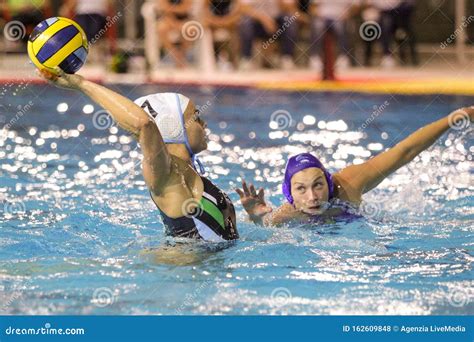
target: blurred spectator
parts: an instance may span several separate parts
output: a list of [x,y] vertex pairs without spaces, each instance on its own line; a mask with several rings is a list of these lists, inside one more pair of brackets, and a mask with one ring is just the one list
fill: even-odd
[[[308,49],[304,49],[300,48],[299,50],[305,55],[311,48],[312,41],[310,41],[312,37],[311,34],[311,22],[312,22],[311,18],[312,0],[297,0],[297,9],[299,14],[298,17],[298,40],[304,39],[309,42],[307,42]],[[301,55],[296,58],[300,59]]]
[[298,0],[298,7],[301,12],[309,17],[310,13],[310,9],[311,1],[313,0]]
[[231,69],[237,67],[238,45],[237,28],[241,15],[241,8],[238,0],[203,0],[203,20],[204,24],[210,29],[213,36],[213,40],[218,45],[215,50],[218,64],[218,67],[223,70]]
[[[392,55],[391,46],[394,38],[395,28],[395,19],[397,16],[397,9],[401,3],[401,0],[368,0],[364,2],[362,14],[362,18],[365,22],[370,21],[378,21],[380,26],[381,31],[380,33],[382,42],[383,56],[381,62],[381,66],[387,68],[393,68],[396,64],[395,60]],[[373,46],[373,41],[366,41],[365,60],[365,65],[371,65]]]
[[[381,66],[387,68],[393,68],[396,64],[392,50],[393,41],[397,41],[401,62],[406,63],[406,42],[410,50],[411,60],[415,66],[418,62],[418,57],[416,49],[415,35],[412,22],[415,5],[415,0],[409,0],[403,1],[399,0],[366,0],[363,5],[362,18],[365,21],[376,21],[380,24],[383,55],[381,62]],[[367,41],[365,52],[365,65],[371,65],[373,45],[373,41]]]
[[298,0],[296,3],[296,7],[299,14],[298,18],[300,23],[306,24],[309,25],[311,24],[311,17],[312,1],[314,0]]
[[[179,68],[187,66],[186,53],[191,45],[191,39],[187,39],[182,33],[183,25],[191,19],[192,0],[157,0],[157,6],[160,17],[158,20],[157,29],[160,39],[165,49],[171,56]],[[178,43],[180,47],[176,47]]]
[[6,10],[7,12],[7,7],[6,0],[0,0],[0,26],[2,29],[3,31],[3,26],[5,18]]
[[344,0],[332,1],[334,0],[314,0],[312,3],[312,15],[310,59],[309,65],[312,70],[322,70],[322,58],[324,35],[328,30],[332,33],[337,43],[338,49],[338,56],[336,60],[336,67],[341,68],[349,67],[350,61],[347,55],[348,48],[347,39],[347,34],[345,25],[346,21],[352,14],[353,6],[354,1]]
[[298,32],[301,21],[304,21],[304,16],[301,15],[298,1],[294,0],[280,0],[279,5],[281,14],[278,18],[277,21],[279,28],[284,30],[280,37],[281,58],[280,67],[286,70],[292,69],[295,67],[294,58],[294,52],[296,43],[298,36]]
[[[372,4],[374,0],[362,0],[361,7],[360,18],[362,22],[359,24],[363,25],[367,22],[380,22],[380,11]],[[371,64],[373,52],[373,47],[375,43],[375,40],[369,39],[365,39],[361,36],[364,41],[364,66],[370,66]],[[379,34],[376,32],[377,36]]]
[[4,9],[4,16],[7,21],[19,21],[25,26],[26,30],[25,34],[22,40],[25,44],[27,42],[29,34],[38,23],[47,18],[47,16],[51,11],[50,0],[7,0],[6,5]]
[[86,34],[89,42],[95,41],[97,35],[105,28],[107,15],[113,5],[111,0],[65,0],[62,7],[60,9],[60,15],[67,17],[74,17],[74,20],[82,27]]
[[418,56],[416,48],[416,39],[414,30],[413,25],[413,15],[415,8],[416,0],[407,0],[401,2],[401,3],[396,10],[397,14],[395,18],[395,39],[397,42],[399,53],[400,58],[403,64],[407,64],[406,49],[406,43],[410,51],[411,63],[414,65],[418,65]]
[[273,68],[279,64],[273,53],[275,48],[274,40],[279,41],[282,55],[281,62],[281,66],[287,69],[294,67],[293,54],[298,32],[297,20],[297,4],[295,0],[241,0],[243,16],[240,22],[239,27],[241,50],[241,60],[240,65],[241,69],[250,69],[254,68],[254,63],[252,60],[252,50],[253,44],[257,38],[265,41],[264,50],[268,49],[270,64]]
[[397,9],[401,2],[400,0],[375,0],[373,5],[380,11],[380,19],[381,33],[383,52],[383,57],[381,62],[381,66],[386,68],[390,68],[395,66],[396,62],[392,55],[391,50],[391,46],[393,41],[395,30],[395,19],[397,15]]
[[115,48],[115,41],[111,39],[108,40],[109,45],[107,50],[104,39],[106,34],[108,39],[112,32],[106,27],[108,14],[113,12],[113,7],[114,5],[112,0],[65,0],[59,11],[61,16],[74,18],[75,21],[82,27],[86,34],[89,44],[95,44],[94,49],[90,49],[88,60],[97,63],[105,63],[108,55],[107,52],[113,55]]

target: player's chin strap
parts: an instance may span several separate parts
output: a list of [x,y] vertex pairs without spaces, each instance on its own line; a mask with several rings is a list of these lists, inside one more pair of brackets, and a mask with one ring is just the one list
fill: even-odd
[[191,164],[196,171],[202,175],[206,174],[205,173],[205,171],[204,167],[202,163],[196,154],[193,152],[189,143],[188,137],[186,131],[185,133],[185,140],[184,142],[189,154],[190,154],[191,160],[192,161]]
[[[205,173],[205,169],[202,163],[198,157],[196,156],[198,155],[193,155],[192,159],[193,167],[202,175],[206,174]],[[196,169],[196,164],[198,167],[198,169]]]

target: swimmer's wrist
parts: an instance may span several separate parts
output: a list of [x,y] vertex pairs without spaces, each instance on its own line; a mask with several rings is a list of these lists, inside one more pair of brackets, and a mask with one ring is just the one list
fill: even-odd
[[257,224],[261,224],[263,220],[262,221],[262,217],[258,216],[259,215],[249,214],[249,218],[252,222]]
[[95,84],[95,83],[83,78],[79,84],[79,90],[86,92],[88,91],[92,92],[93,91],[93,87]]
[[249,219],[254,223],[260,225],[265,225],[265,223],[268,218],[270,213],[265,213],[265,214],[260,216],[252,214],[249,214]]

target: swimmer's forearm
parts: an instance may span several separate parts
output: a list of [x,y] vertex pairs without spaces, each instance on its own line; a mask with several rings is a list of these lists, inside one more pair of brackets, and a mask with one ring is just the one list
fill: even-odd
[[413,159],[419,154],[431,146],[440,137],[450,128],[450,120],[449,115],[445,117],[434,122],[419,129],[404,140],[397,145],[406,152],[406,164]]
[[80,90],[94,101],[107,110],[116,122],[124,129],[136,135],[139,135],[141,127],[143,127],[150,119],[144,110],[142,109],[129,99],[105,87],[83,79],[79,87]]
[[288,204],[284,204],[272,212],[267,214],[263,219],[263,225],[269,227],[267,226],[276,227],[281,226],[287,224],[291,222],[303,222],[308,220],[307,216],[300,211],[296,210],[293,206],[287,203]]
[[448,116],[419,129],[393,147],[362,164],[349,166],[340,172],[340,176],[348,182],[352,188],[358,190],[362,194],[367,192],[374,188],[384,180],[388,176],[414,159],[420,153],[430,146],[445,132],[449,129],[449,125]]
[[344,169],[339,173],[339,177],[349,184],[351,188],[363,194],[374,188],[384,180],[388,176],[414,159],[419,154],[428,148],[450,128],[450,124],[458,125],[458,120],[473,120],[474,112],[474,108],[470,107],[461,109],[453,112],[447,116],[421,128],[409,136],[393,147],[385,151],[362,164],[356,165],[352,165]]

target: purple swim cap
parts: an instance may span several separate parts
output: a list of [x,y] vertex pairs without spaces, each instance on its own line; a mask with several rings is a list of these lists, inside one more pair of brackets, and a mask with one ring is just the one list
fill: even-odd
[[309,153],[303,153],[290,157],[288,161],[286,166],[284,180],[282,188],[283,188],[283,193],[288,201],[289,203],[293,204],[294,200],[291,194],[291,180],[294,175],[298,172],[308,168],[315,167],[321,169],[324,173],[328,185],[329,191],[329,199],[333,198],[334,186],[331,174],[327,171],[323,165],[316,157]]

